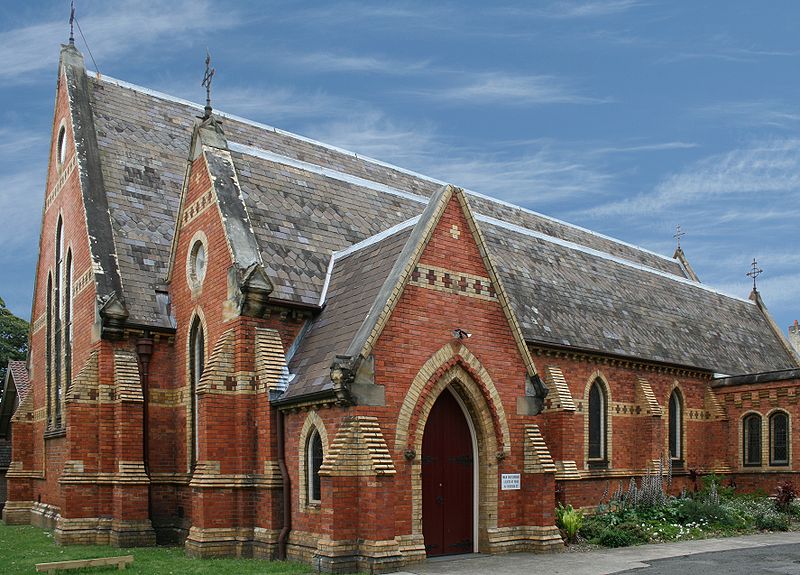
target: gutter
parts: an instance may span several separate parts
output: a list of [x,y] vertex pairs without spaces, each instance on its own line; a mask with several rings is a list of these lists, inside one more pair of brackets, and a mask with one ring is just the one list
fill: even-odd
[[285,444],[284,415],[282,411],[276,410],[277,426],[277,437],[278,463],[281,475],[283,485],[282,494],[282,527],[278,537],[277,559],[282,560],[286,560],[287,556],[286,548],[289,534],[291,530],[291,483],[285,459]]
[[[150,478],[149,451],[149,430],[148,426],[149,418],[149,364],[153,352],[154,342],[150,335],[150,331],[145,331],[143,337],[138,338],[136,342],[136,350],[140,365],[140,379],[142,388],[143,402],[142,439],[143,461],[146,475]],[[152,488],[150,481],[148,481],[148,519],[152,522],[153,513]]]

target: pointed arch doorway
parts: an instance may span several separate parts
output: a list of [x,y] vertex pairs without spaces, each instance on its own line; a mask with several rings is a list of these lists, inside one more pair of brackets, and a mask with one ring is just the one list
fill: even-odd
[[475,460],[477,449],[474,429],[465,406],[448,387],[439,396],[431,409],[424,429],[422,445],[422,501],[423,533],[427,556],[433,556],[468,553],[475,551],[476,512],[477,504],[475,489],[477,482],[477,466]]

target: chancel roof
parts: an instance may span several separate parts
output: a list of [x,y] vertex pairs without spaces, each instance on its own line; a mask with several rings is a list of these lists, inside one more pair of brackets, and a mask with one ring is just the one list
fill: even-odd
[[[469,200],[527,342],[579,348],[733,374],[791,368],[795,363],[756,305],[749,301],[728,296],[689,279],[678,261],[467,190]],[[263,125],[215,112],[220,117],[267,276],[273,284],[272,300],[319,306],[328,279],[330,304],[315,321],[291,364],[300,372],[317,355],[343,353],[343,334],[362,319],[377,283],[404,233],[398,233],[335,261],[329,277],[331,255],[419,215],[442,182]],[[90,98],[119,266],[130,323],[169,327],[167,309],[156,293],[164,288],[192,130],[202,106],[104,77],[89,76]],[[324,342],[331,349],[310,348],[311,342]],[[331,316],[342,325],[326,323]]]

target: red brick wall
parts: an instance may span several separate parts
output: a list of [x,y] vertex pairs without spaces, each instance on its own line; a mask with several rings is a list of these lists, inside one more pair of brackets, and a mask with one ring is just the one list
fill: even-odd
[[[32,322],[40,320],[31,339],[31,378],[34,408],[42,413],[46,413],[46,328],[42,319],[46,312],[48,273],[55,279],[55,256],[56,228],[59,217],[63,218],[63,258],[71,250],[73,261],[72,286],[92,267],[77,166],[68,177],[59,182],[75,158],[75,149],[69,104],[65,88],[65,75],[59,77],[53,126],[50,157],[44,200],[49,202],[43,214],[32,310]],[[23,435],[15,447],[14,460],[23,461],[26,469],[45,471],[45,480],[31,480],[30,494],[36,499],[62,508],[65,501],[58,482],[67,454],[66,438],[43,440],[46,421],[38,418],[32,425],[30,434]],[[72,374],[76,375],[93,347],[92,336],[95,295],[93,276],[88,286],[78,293],[73,302],[73,325]],[[66,157],[62,166],[57,161],[57,138],[62,121],[66,129]],[[31,453],[27,455],[21,445],[23,439],[30,442]],[[55,197],[53,193],[58,185],[61,190]],[[47,445],[47,461],[45,462],[45,441]],[[12,483],[28,481],[11,479]],[[73,429],[67,429],[68,434],[73,434]],[[13,487],[11,495],[15,497]]]

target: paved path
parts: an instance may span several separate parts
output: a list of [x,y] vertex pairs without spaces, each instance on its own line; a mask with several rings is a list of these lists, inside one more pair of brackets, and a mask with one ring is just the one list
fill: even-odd
[[[769,554],[758,550],[770,546],[784,546],[800,544],[800,532],[787,532],[649,545],[576,553],[564,553],[541,555],[522,553],[503,555],[472,555],[449,559],[444,558],[426,561],[417,565],[407,567],[396,575],[425,575],[442,574],[465,575],[513,575],[543,573],[550,575],[600,575],[616,573],[635,569],[642,575],[680,572],[684,575],[695,573],[707,575],[727,572],[728,568],[715,558],[698,557],[692,563],[698,570],[690,571],[675,563],[654,566],[654,570],[638,571],[649,566],[652,561],[690,556],[713,552],[752,549],[756,555],[766,558]],[[747,567],[742,561],[733,559],[727,562],[741,567],[741,573],[800,573],[800,569],[790,570],[782,569],[757,571]],[[800,560],[800,546],[795,553],[790,553],[791,547],[777,548],[782,558],[781,565],[786,566]]]

